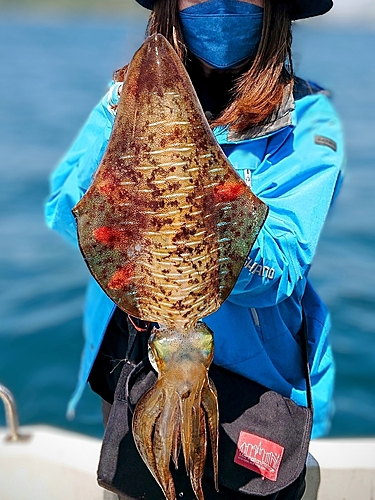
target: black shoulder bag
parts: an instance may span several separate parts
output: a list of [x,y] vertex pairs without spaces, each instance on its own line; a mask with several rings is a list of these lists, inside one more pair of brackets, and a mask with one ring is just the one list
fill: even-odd
[[[302,333],[302,350],[306,371],[307,407],[298,406],[292,400],[250,380],[213,364],[209,372],[218,392],[220,422],[219,451],[219,490],[218,499],[244,498],[248,495],[270,497],[288,487],[304,474],[311,432],[313,407],[308,359],[306,322],[303,317]],[[98,484],[118,494],[125,499],[165,500],[164,495],[141,458],[134,444],[131,428],[132,415],[137,401],[156,382],[157,376],[147,357],[138,363],[128,362],[124,365],[116,388],[114,400],[104,435],[98,471]],[[213,486],[213,470],[210,449],[208,449],[203,488],[205,499],[216,498]],[[178,499],[179,491],[192,491],[182,462],[177,472],[171,467]],[[181,497],[190,500],[194,498],[194,494]]]

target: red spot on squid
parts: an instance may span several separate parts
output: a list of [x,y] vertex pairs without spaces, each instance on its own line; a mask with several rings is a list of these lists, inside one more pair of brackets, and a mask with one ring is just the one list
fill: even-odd
[[233,201],[243,194],[247,189],[246,185],[239,182],[224,182],[215,187],[214,191],[214,195],[215,201],[219,203],[222,202],[228,202]]
[[113,274],[110,280],[107,285],[109,289],[115,290],[119,290],[125,287],[131,279],[133,276],[133,271],[132,266],[128,265],[128,266],[121,268]]
[[100,193],[107,197],[113,196],[116,190],[117,185],[116,180],[113,176],[109,175],[105,176],[107,177],[102,178],[100,182],[98,184],[98,189]]
[[127,239],[123,231],[107,226],[101,226],[93,231],[93,235],[97,241],[111,247],[118,246],[125,243]]

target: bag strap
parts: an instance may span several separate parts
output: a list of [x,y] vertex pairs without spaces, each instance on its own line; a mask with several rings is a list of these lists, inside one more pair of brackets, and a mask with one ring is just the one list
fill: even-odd
[[128,335],[128,342],[124,358],[120,360],[116,367],[122,362],[124,363],[115,389],[114,399],[124,400],[129,401],[130,389],[133,379],[137,377],[139,373],[146,369],[149,369],[150,365],[147,355],[138,362],[131,358],[131,354],[138,338],[140,333],[143,333],[148,331],[152,323],[142,321],[127,314],[126,316]]
[[302,350],[303,360],[305,372],[306,386],[306,390],[307,404],[312,413],[314,412],[311,381],[309,360],[308,347],[307,324],[305,314],[302,308],[302,328],[301,326],[302,334]]

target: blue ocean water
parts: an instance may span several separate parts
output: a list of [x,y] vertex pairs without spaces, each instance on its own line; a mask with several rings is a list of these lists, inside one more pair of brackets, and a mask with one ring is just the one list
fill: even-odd
[[[142,41],[146,20],[136,18],[40,17],[4,14],[0,21],[0,338],[0,381],[12,390],[18,402],[21,424],[46,423],[98,436],[103,432],[99,399],[88,389],[72,422],[65,419],[66,404],[75,384],[83,340],[81,322],[87,272],[80,255],[46,227],[43,218],[43,204],[48,192],[48,176],[68,147],[94,105],[105,92],[113,71],[127,62]],[[375,435],[375,218],[375,170],[375,57],[372,49],[375,45],[375,30],[305,23],[295,26],[294,56],[296,73],[319,83],[332,91],[333,101],[342,118],[347,140],[348,163],[346,181],[324,229],[311,274],[313,282],[331,310],[333,325],[331,336],[337,364],[336,411],[331,434],[335,436]],[[0,408],[0,425],[5,422]]]

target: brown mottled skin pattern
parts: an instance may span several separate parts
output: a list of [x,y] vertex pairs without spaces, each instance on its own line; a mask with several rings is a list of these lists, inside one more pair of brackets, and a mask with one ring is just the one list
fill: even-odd
[[215,464],[217,460],[218,415],[216,392],[207,374],[213,357],[213,334],[206,325],[198,320],[217,310],[230,293],[267,214],[267,207],[255,197],[235,172],[217,143],[206,120],[184,66],[163,36],[157,35],[147,39],[135,55],[129,67],[109,144],[90,188],[73,210],[77,220],[80,247],[90,271],[106,293],[123,310],[141,319],[160,323],[150,344],[158,369],[158,383],[138,402],[133,421],[133,435],[140,453],[168,500],[175,499],[175,490],[169,468],[170,459],[177,456],[180,441],[196,498],[203,499],[201,481],[206,453],[206,414]]

